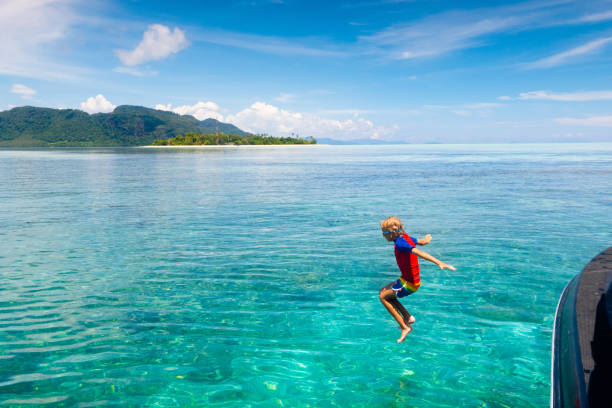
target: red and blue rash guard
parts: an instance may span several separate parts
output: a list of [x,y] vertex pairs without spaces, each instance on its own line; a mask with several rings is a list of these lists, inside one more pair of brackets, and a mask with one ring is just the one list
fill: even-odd
[[395,240],[395,245],[394,245],[396,260],[401,273],[401,278],[413,286],[417,288],[420,286],[420,275],[418,257],[412,253],[412,249],[416,247],[417,239],[410,237],[408,234],[404,233]]

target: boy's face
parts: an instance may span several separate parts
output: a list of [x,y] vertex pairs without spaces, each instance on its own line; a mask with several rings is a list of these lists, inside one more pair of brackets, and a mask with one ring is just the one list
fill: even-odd
[[400,233],[400,229],[398,227],[392,226],[394,227],[382,228],[382,233],[384,238],[388,241],[393,241],[399,237]]

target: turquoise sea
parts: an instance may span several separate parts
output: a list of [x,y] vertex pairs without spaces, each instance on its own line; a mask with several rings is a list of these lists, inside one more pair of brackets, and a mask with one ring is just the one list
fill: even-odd
[[[556,302],[565,284],[595,255],[612,244],[612,144],[525,144],[519,145],[288,146],[280,147],[69,149],[0,150],[0,406],[95,407],[540,407],[548,405],[551,333]],[[381,235],[378,222],[391,214],[401,217],[410,235],[433,234],[433,242],[422,249],[457,268],[456,273],[421,260],[422,289],[402,302],[417,318],[413,331],[402,345],[395,342],[400,330],[378,301],[378,290],[398,276],[392,246]]]

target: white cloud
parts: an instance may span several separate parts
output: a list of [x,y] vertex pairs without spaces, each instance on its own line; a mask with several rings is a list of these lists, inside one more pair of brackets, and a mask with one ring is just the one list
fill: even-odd
[[430,110],[439,110],[448,111],[456,115],[465,117],[473,115],[477,115],[481,117],[486,117],[490,115],[494,108],[498,108],[503,106],[503,104],[486,102],[479,103],[472,103],[456,105],[424,105],[423,108]]
[[67,36],[68,31],[77,21],[78,17],[73,10],[74,0],[1,0],[0,5],[0,30],[2,38],[0,42],[0,74],[34,78],[71,79],[82,74],[85,70],[56,63],[46,57],[51,49]]
[[293,40],[289,41],[285,38],[239,33],[221,30],[205,30],[195,34],[193,41],[203,42],[232,47],[247,49],[259,52],[285,56],[288,55],[295,55],[315,57],[342,57],[352,54],[346,50],[346,44],[341,47],[335,45],[331,45],[323,41],[310,38]]
[[[582,3],[571,0],[530,0],[514,4],[480,8],[466,6],[462,9],[455,7],[447,11],[411,21],[399,22],[372,34],[360,36],[355,51],[365,55],[377,55],[396,60],[411,60],[436,57],[460,50],[484,46],[500,41],[494,37],[500,34],[509,34],[543,28],[600,22],[612,19],[612,11],[604,11],[587,15],[578,18],[574,17],[583,11]],[[564,60],[573,57],[575,53],[591,52],[590,48],[583,49],[579,48],[535,62],[534,68],[539,65],[558,64],[557,59]],[[597,48],[601,44],[595,43],[588,46]]]
[[172,108],[171,104],[166,105],[158,104],[154,108],[158,110],[170,111],[182,115],[191,115],[200,120],[211,118],[221,121],[223,121],[223,115],[219,111],[219,106],[213,102],[201,102],[201,101],[193,105],[185,105]]
[[139,77],[149,77],[157,75],[158,73],[157,71],[147,70],[141,70],[123,66],[121,66],[113,69],[114,72],[122,73],[131,75]]
[[556,118],[555,121],[556,122],[563,125],[582,126],[608,127],[612,127],[612,116],[594,116],[596,117],[580,118]]
[[124,65],[129,66],[135,66],[149,61],[162,59],[187,47],[189,43],[186,38],[184,31],[175,27],[173,32],[166,26],[159,24],[155,24],[148,27],[148,30],[144,33],[143,38],[136,48],[131,51],[125,50],[117,50],[116,54]]
[[269,133],[276,136],[287,136],[293,133],[302,136],[327,137],[346,140],[366,138],[383,139],[397,132],[397,126],[390,128],[375,125],[369,120],[360,117],[344,120],[330,119],[307,113],[294,112],[282,109],[264,102],[256,102],[249,107],[233,115],[228,115],[225,120],[248,131],[256,133]]
[[323,95],[321,96],[332,95],[336,93],[336,92],[330,90],[324,89],[314,89],[310,91],[309,90],[309,94],[314,95]]
[[[452,10],[409,21],[398,22],[379,31],[369,31],[373,34],[359,36],[356,42],[333,42],[328,39],[315,37],[286,39],[279,37],[265,36],[220,30],[195,30],[189,37],[195,42],[203,42],[252,50],[259,52],[286,56],[293,55],[316,57],[335,57],[380,56],[386,59],[404,60],[435,57],[459,50],[483,46],[497,41],[494,36],[505,33],[513,33],[547,27],[580,24],[597,21],[604,21],[610,18],[609,11],[584,16],[579,19],[574,18],[584,9],[571,0],[528,0],[516,4],[479,8],[466,6],[463,10],[453,6]],[[369,1],[362,4],[376,7],[396,3],[401,0]],[[342,7],[354,7],[353,3]],[[358,25],[354,21],[347,24]]]
[[612,19],[612,10],[607,11],[586,15],[578,19],[577,22],[591,23],[591,22],[595,23],[596,22],[606,21]]
[[612,91],[608,90],[602,91],[591,91],[567,93],[558,93],[540,90],[541,91],[533,91],[521,93],[516,98],[506,97],[498,97],[499,100],[503,98],[507,100],[513,99],[522,100],[541,100],[564,101],[576,101],[580,102],[587,101],[591,101],[612,100]]
[[[234,114],[223,115],[224,110],[215,103],[210,102],[199,102],[193,105],[186,105],[174,107],[170,104],[155,104],[155,109],[174,112],[183,115],[191,115],[200,120],[211,118],[233,124],[246,131],[254,133],[266,133],[275,136],[289,136],[297,134],[303,137],[310,136],[345,140],[369,138],[380,139],[386,139],[396,134],[399,129],[396,125],[391,127],[378,126],[371,121],[360,116],[360,114],[373,111],[353,110],[321,111],[316,114],[290,111],[264,102],[257,102],[246,108]],[[350,114],[351,118],[343,120],[332,119],[319,115],[323,115]],[[414,114],[419,112],[408,112]]]
[[277,97],[275,99],[276,101],[284,103],[292,101],[296,98],[296,95],[294,94],[286,93],[282,93]]
[[116,106],[109,102],[102,94],[98,94],[97,96],[88,98],[86,101],[80,104],[80,109],[90,114],[104,112],[102,113],[112,112]]
[[483,46],[493,41],[492,36],[501,33],[528,30],[547,24],[554,19],[560,2],[565,4],[564,0],[558,1],[534,1],[488,8],[475,8],[449,11],[429,16],[417,21],[392,25],[381,31],[370,35],[358,37],[364,53],[368,54],[381,54],[386,57],[399,60],[406,59],[432,58],[458,50]]
[[495,103],[485,102],[483,103],[478,103],[466,104],[462,106],[466,108],[475,110],[484,109],[498,108],[497,107],[503,106],[503,105],[499,103]]
[[374,35],[360,37],[360,41],[365,44],[370,44],[375,48],[371,51],[377,53],[381,52],[394,59],[406,59],[429,58],[438,56],[456,50],[474,47],[483,44],[482,37],[518,25],[518,21],[511,17],[486,17],[482,15],[471,14],[464,12],[450,12],[427,18],[419,22],[392,26]]
[[19,94],[24,99],[31,99],[36,93],[36,91],[24,85],[20,84],[13,84],[11,91],[12,93]]
[[585,44],[557,54],[526,64],[524,65],[528,68],[534,69],[543,68],[549,68],[572,62],[575,58],[593,53],[597,51],[612,41],[612,37],[606,37],[591,41]]
[[326,109],[317,111],[317,114],[330,115],[351,115],[355,117],[365,114],[381,113],[382,111],[371,110],[359,109]]

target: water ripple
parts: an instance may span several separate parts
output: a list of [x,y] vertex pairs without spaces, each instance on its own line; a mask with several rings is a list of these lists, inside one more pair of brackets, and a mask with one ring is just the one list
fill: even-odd
[[[612,146],[570,149],[566,146],[410,146],[400,147],[289,149],[234,149],[162,152],[136,149],[0,151],[0,226],[0,403],[5,406],[249,406],[454,407],[458,406],[535,407],[547,404],[550,336],[555,303],[566,281],[610,241],[610,203],[600,196],[612,187]],[[451,274],[423,262],[421,290],[402,302],[417,318],[413,332],[402,346],[394,342],[400,332],[378,301],[378,289],[398,277],[392,247],[380,237],[378,221],[390,214],[399,214],[413,235],[434,234],[427,251],[459,268]]]

